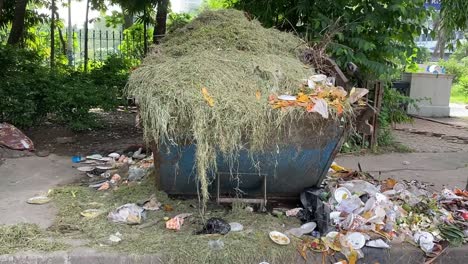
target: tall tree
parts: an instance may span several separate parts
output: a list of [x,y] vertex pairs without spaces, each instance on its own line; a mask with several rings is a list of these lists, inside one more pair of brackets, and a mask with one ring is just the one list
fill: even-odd
[[85,23],[84,21],[84,71],[87,72],[88,68],[88,62],[89,58],[88,51],[88,33],[89,16],[90,0],[86,0]]
[[68,19],[67,38],[67,49],[68,65],[71,66],[73,65],[73,35],[71,17],[71,0],[68,0]]
[[387,78],[399,72],[407,62],[407,58],[412,55],[417,46],[414,40],[420,33],[428,30],[423,26],[429,13],[424,7],[425,0],[336,0],[332,1],[320,0],[230,0],[224,0],[223,2],[231,3],[237,8],[247,11],[252,16],[258,18],[266,27],[275,27],[281,30],[296,32],[304,38],[314,47],[325,47],[327,53],[334,57],[337,63],[344,68],[348,62],[353,62],[359,66],[362,73],[373,79],[382,78]]
[[16,45],[20,43],[24,33],[25,17],[26,12],[27,0],[17,0],[15,4],[14,18],[13,21],[9,37],[7,43],[11,45]]
[[50,31],[51,45],[50,64],[51,68],[53,68],[55,63],[55,12],[56,14],[55,5],[55,0],[52,0],[51,3],[51,26]]
[[153,43],[158,44],[160,40],[166,33],[166,27],[168,11],[169,0],[158,0],[157,5],[157,10],[154,29],[153,34]]
[[2,17],[2,15],[3,11],[2,13],[3,9],[4,3],[5,0],[0,0],[0,20]]

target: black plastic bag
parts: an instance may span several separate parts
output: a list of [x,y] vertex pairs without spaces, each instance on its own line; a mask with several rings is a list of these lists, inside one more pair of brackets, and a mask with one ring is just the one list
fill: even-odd
[[300,198],[302,205],[305,208],[299,212],[297,216],[301,221],[302,223],[315,222],[317,225],[317,229],[321,234],[325,234],[328,230],[330,226],[330,209],[321,199],[322,194],[324,191],[323,189],[315,188],[308,188],[301,193]]
[[224,235],[228,233],[231,229],[230,225],[224,220],[220,218],[210,218],[206,223],[202,230],[197,232],[197,234],[220,234]]

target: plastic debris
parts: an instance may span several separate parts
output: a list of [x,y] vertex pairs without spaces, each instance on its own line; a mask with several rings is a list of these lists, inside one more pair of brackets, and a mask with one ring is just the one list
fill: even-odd
[[377,240],[372,240],[367,242],[366,245],[366,246],[376,248],[390,248],[390,246],[381,239],[375,239]]
[[414,241],[419,244],[419,245],[424,252],[428,253],[432,252],[433,249],[435,244],[434,243],[434,237],[431,233],[423,231],[419,231],[414,234]]
[[81,212],[80,215],[86,218],[94,218],[103,214],[104,212],[103,210],[97,209],[88,209]]
[[143,179],[146,175],[148,171],[148,169],[135,166],[130,166],[129,171],[128,181],[138,181]]
[[284,234],[280,232],[276,231],[271,231],[269,234],[270,239],[277,244],[282,245],[287,245],[290,243],[290,239]]
[[366,240],[364,236],[364,235],[358,232],[354,232],[347,234],[346,237],[347,240],[353,249],[358,250],[356,249],[360,249],[365,246]]
[[243,229],[243,225],[239,223],[235,222],[232,222],[228,224],[230,225],[231,229],[230,231],[235,232],[242,231]]
[[76,169],[82,172],[90,172],[94,170],[95,168],[96,167],[88,166],[81,166],[83,167],[79,167]]
[[245,210],[249,212],[253,212],[254,211],[253,207],[249,206],[247,206],[246,205]]
[[14,126],[10,124],[6,123],[0,123],[0,147],[4,147],[15,150],[25,150],[34,151],[34,145],[31,139],[26,136],[23,132]]
[[293,217],[297,216],[298,213],[304,209],[302,208],[292,208],[294,209],[287,210],[285,214],[287,214],[285,215],[289,217]]
[[329,114],[328,109],[328,102],[323,99],[320,98],[316,99],[312,102],[315,104],[312,110],[314,112],[316,112],[320,114],[323,118],[328,119]]
[[117,233],[110,235],[108,241],[109,239],[109,242],[116,244],[122,241],[122,234],[118,232]]
[[221,240],[210,240],[209,239],[208,244],[210,248],[210,249],[215,250],[220,250],[224,248],[224,242]]
[[118,160],[119,159],[121,155],[118,153],[111,153],[107,156],[113,158],[114,160]]
[[356,102],[367,94],[368,94],[369,90],[362,88],[356,88],[354,86],[350,92],[349,101],[352,104],[356,103]]
[[197,234],[220,234],[224,235],[228,233],[231,229],[231,226],[224,220],[220,218],[212,218],[208,219],[202,230],[197,232]]
[[28,199],[27,202],[29,204],[41,205],[44,204],[49,203],[52,199],[49,197],[41,195],[40,195]]
[[166,228],[172,230],[176,230],[176,231],[180,230],[184,222],[185,218],[186,218],[192,215],[193,214],[186,213],[184,214],[180,214],[170,219],[166,222]]
[[340,203],[344,200],[350,198],[352,196],[351,192],[347,189],[343,187],[339,187],[341,188],[337,188],[334,193],[334,197],[337,202]]
[[176,231],[180,230],[182,225],[183,225],[184,221],[184,219],[183,218],[175,217],[173,218],[172,218],[166,222],[166,228],[172,230],[176,230]]
[[108,190],[110,187],[110,183],[106,181],[106,182],[103,183],[98,189],[98,191]]
[[131,225],[140,224],[141,224],[146,215],[143,208],[135,204],[131,203],[130,204],[126,204],[119,207],[114,211],[110,212],[108,215],[108,219],[113,222],[118,223],[123,223]]
[[313,222],[308,222],[310,223],[303,224],[301,227],[297,228],[290,229],[285,232],[286,234],[295,236],[296,237],[300,237],[303,235],[311,233],[315,229],[317,225]]
[[150,199],[144,202],[143,203],[142,207],[146,210],[152,211],[156,211],[160,209],[161,205],[161,203],[157,201],[156,197],[154,195],[150,197]]
[[86,155],[86,159],[95,160],[99,160],[103,158],[103,156],[99,154],[95,154],[87,156]]

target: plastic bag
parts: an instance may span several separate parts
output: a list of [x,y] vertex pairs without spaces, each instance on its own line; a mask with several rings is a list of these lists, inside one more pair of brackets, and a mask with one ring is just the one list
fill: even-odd
[[113,222],[119,223],[123,223],[131,225],[140,224],[146,216],[145,211],[143,208],[135,204],[126,204],[119,207],[114,211],[110,212],[108,215],[108,219]]
[[220,218],[210,218],[206,223],[202,230],[196,233],[199,234],[221,234],[225,235],[226,234],[231,230],[231,226],[224,220]]

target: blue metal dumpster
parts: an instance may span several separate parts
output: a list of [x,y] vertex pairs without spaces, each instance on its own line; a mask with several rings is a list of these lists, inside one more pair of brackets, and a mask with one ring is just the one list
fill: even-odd
[[[266,191],[269,197],[296,197],[305,188],[320,185],[327,173],[328,169],[342,145],[346,129],[337,122],[330,120],[319,126],[308,120],[304,120],[292,126],[289,133],[283,137],[283,142],[272,142],[268,151],[250,156],[247,151],[241,152],[234,167],[234,171],[230,171],[229,165],[222,157],[218,157],[217,166],[217,172],[208,175],[213,183],[217,174],[221,179],[219,188],[222,193],[235,193],[235,190],[241,190],[244,196],[258,196],[262,194],[263,188],[263,177],[267,178]],[[178,195],[197,195],[195,159],[196,144],[191,144],[184,146],[160,146],[159,150],[153,147],[153,153],[155,153],[156,179],[158,187],[169,194]],[[215,194],[216,184],[210,184],[210,194]]]

